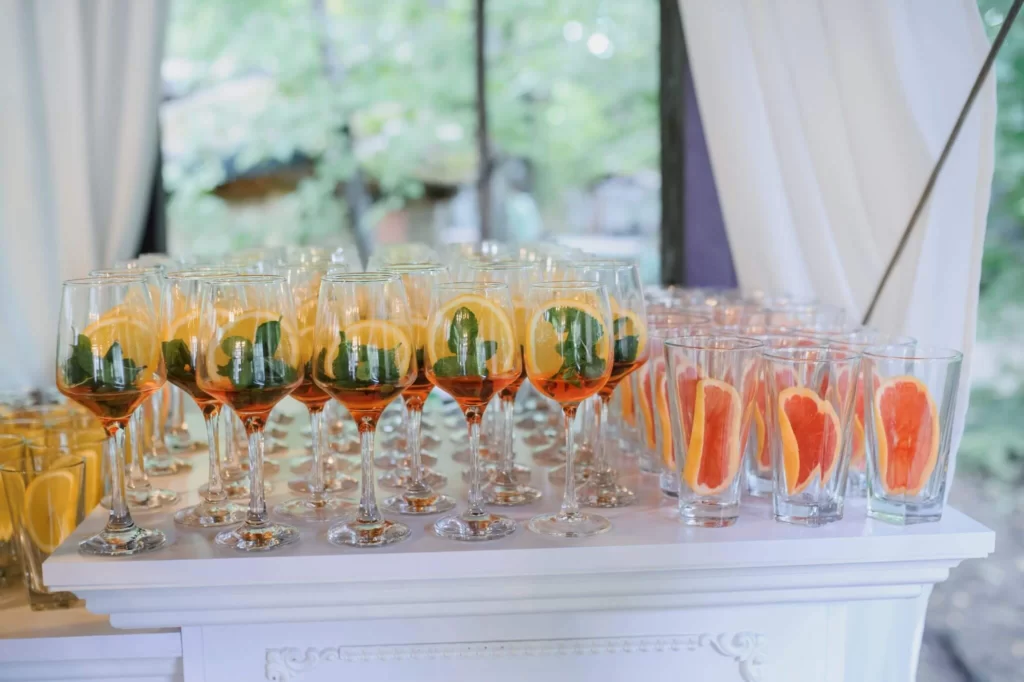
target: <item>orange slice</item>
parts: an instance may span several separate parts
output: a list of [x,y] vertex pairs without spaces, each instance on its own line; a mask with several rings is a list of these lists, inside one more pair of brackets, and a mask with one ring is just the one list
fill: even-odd
[[812,390],[801,387],[788,387],[779,393],[779,426],[782,444],[782,453],[787,492],[791,495],[798,494],[807,488],[815,476],[819,476],[823,486],[829,480],[838,462],[842,439],[839,419],[830,402],[821,398]]
[[520,351],[520,345],[517,341],[514,323],[511,315],[493,300],[476,294],[466,294],[450,300],[433,315],[433,328],[425,332],[427,345],[426,361],[431,362],[455,355],[448,347],[448,336],[452,319],[460,308],[465,308],[471,311],[477,323],[479,341],[494,341],[496,345],[495,353],[486,361],[486,366],[491,375],[507,373],[514,367],[517,355]]
[[936,406],[927,386],[913,376],[900,376],[885,381],[875,390],[874,419],[878,451],[878,468],[882,486],[888,494],[917,495],[926,485],[936,466],[940,441],[938,416]]
[[716,495],[727,489],[732,483],[739,469],[742,453],[742,408],[740,395],[732,385],[715,379],[705,378],[697,381],[692,430],[682,477],[694,492],[701,495]]
[[80,485],[80,481],[71,471],[58,469],[44,472],[31,481],[25,493],[23,514],[25,527],[34,544],[41,551],[50,555],[75,528]]

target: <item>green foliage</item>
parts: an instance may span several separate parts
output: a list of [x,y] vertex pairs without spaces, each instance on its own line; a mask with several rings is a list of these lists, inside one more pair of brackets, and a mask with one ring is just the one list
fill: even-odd
[[[377,190],[367,216],[368,222],[422,194],[425,180],[457,185],[476,176],[473,0],[174,0],[167,44],[168,64],[189,64],[195,115],[181,117],[186,149],[165,153],[164,179],[171,196],[168,211],[177,239],[195,249],[227,232],[233,242],[219,245],[222,250],[276,239],[302,243],[347,229],[346,205],[337,188],[361,168]],[[658,166],[657,50],[658,5],[651,0],[599,4],[589,0],[487,2],[487,50],[489,117],[493,147],[498,155],[529,158],[537,173],[539,199],[549,205],[569,188],[580,187],[613,173],[626,174]],[[302,179],[295,193],[281,198],[283,214],[299,216],[297,226],[279,216],[233,211],[212,191],[225,180],[224,158],[240,173],[271,162],[286,163],[298,157],[312,160],[312,174]],[[599,57],[588,49],[587,40],[596,34],[608,37],[608,48]]]
[[433,366],[434,374],[442,377],[473,376],[488,377],[486,362],[493,356],[497,349],[497,341],[479,339],[479,327],[477,318],[469,308],[461,307],[453,314],[447,338],[447,347],[454,355],[438,359]]
[[89,337],[83,334],[79,334],[73,347],[71,355],[65,363],[64,370],[66,384],[70,386],[89,386],[97,392],[108,391],[120,391],[133,386],[145,367],[136,364],[133,359],[124,357],[120,343],[115,341],[102,358],[94,355]]
[[623,334],[624,329],[631,319],[627,317],[621,317],[614,320],[613,325],[613,329],[615,336],[614,347],[614,363],[631,363],[635,361],[639,350],[639,337],[636,335],[627,335]]
[[596,347],[604,335],[604,329],[600,322],[578,308],[560,306],[547,309],[542,318],[551,324],[562,339],[556,346],[556,351],[563,359],[563,363],[555,376],[579,387],[583,379],[590,380],[599,378],[605,373],[606,361],[598,355]]
[[401,345],[389,349],[379,348],[366,344],[348,341],[344,332],[339,332],[338,353],[332,364],[333,379],[325,376],[326,358],[326,349],[322,349],[317,361],[317,369],[322,380],[326,380],[338,388],[351,390],[380,387],[382,395],[390,395],[404,376],[397,363],[396,355]]
[[240,336],[225,337],[221,342],[221,349],[229,358],[228,362],[217,367],[217,375],[229,378],[235,390],[270,388],[284,386],[295,383],[298,378],[298,373],[282,359],[274,357],[279,346],[281,337],[280,320],[264,322],[258,326],[252,341]]
[[174,339],[162,342],[162,348],[168,379],[178,385],[187,385],[195,382],[195,369],[188,345],[181,339]]

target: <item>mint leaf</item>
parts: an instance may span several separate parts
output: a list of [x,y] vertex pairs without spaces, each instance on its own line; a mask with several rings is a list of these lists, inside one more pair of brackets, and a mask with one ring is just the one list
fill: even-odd
[[280,344],[281,334],[281,329],[280,320],[264,322],[257,327],[254,337],[254,345],[262,347],[262,356],[266,358],[271,358],[276,352]]
[[614,343],[614,362],[619,363],[630,363],[635,361],[639,350],[639,338],[633,334],[616,339]]
[[476,349],[476,356],[480,358],[481,362],[485,362],[495,355],[497,348],[497,342],[492,340],[488,341],[483,341],[477,344]]
[[189,347],[182,339],[175,339],[162,342],[162,348],[168,379],[173,382],[186,383],[193,382],[195,375],[195,369]]
[[87,336],[80,334],[76,338],[76,343],[71,346],[71,354],[65,363],[64,370],[66,384],[70,386],[76,386],[91,380],[93,373],[93,357],[91,347],[91,342]]
[[436,376],[443,377],[452,377],[465,376],[464,363],[460,361],[458,357],[454,356],[438,359],[434,364],[433,371]]
[[598,320],[579,309],[566,306],[552,307],[544,312],[544,319],[550,323],[558,334],[565,337],[556,343],[555,350],[564,360],[556,376],[578,387],[582,385],[582,379],[598,379],[605,373],[606,361],[597,355],[596,346],[604,335],[604,328]]
[[476,316],[469,308],[461,307],[453,313],[448,335],[447,344],[450,352],[458,354],[460,349],[471,348],[475,345],[479,330]]

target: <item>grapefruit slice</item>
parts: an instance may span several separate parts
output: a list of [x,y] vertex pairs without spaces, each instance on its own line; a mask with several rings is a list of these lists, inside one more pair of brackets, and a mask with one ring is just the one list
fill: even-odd
[[646,447],[650,450],[656,449],[653,399],[651,381],[651,362],[639,367],[637,373],[639,388],[638,402],[644,429],[644,438]]
[[694,492],[701,495],[713,495],[721,493],[732,483],[739,468],[742,451],[741,435],[742,423],[741,397],[734,387],[725,382],[708,378],[696,380],[696,391],[693,420],[693,427],[688,448],[683,478]]
[[788,495],[796,495],[806,489],[817,474],[823,485],[828,482],[837,465],[842,441],[839,419],[831,403],[822,399],[812,390],[801,387],[788,387],[779,393],[779,425],[782,444],[783,463]]
[[636,427],[636,413],[634,401],[633,382],[629,376],[620,384],[621,388],[619,389],[622,411],[622,417],[624,422],[631,427]]
[[889,494],[918,495],[928,481],[936,465],[939,446],[939,423],[936,406],[927,386],[913,376],[899,376],[882,382],[875,392],[874,419],[878,451],[879,476],[884,490]]
[[[852,448],[850,464],[850,468],[859,471],[864,471],[866,461],[865,438],[865,416],[864,379],[862,371],[858,373],[855,385],[854,410],[852,421]],[[843,403],[848,399],[848,393],[850,385],[850,370],[844,368],[840,373],[837,379],[837,390]],[[874,390],[879,389],[879,378],[875,376],[872,381]]]

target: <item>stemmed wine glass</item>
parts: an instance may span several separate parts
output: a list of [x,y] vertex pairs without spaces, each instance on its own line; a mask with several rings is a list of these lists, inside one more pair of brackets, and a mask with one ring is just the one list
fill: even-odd
[[[277,506],[274,512],[296,520],[324,522],[340,518],[355,507],[352,503],[329,495],[324,458],[326,434],[323,411],[331,396],[313,381],[314,342],[320,284],[327,267],[315,264],[281,265],[277,272],[285,277],[295,301],[300,344],[300,360],[305,368],[302,383],[290,396],[304,404],[309,414],[311,431],[312,453],[311,473],[305,496],[291,499]],[[353,478],[333,473],[329,492],[338,492],[355,488],[357,484]]]
[[356,518],[328,529],[328,540],[334,544],[361,547],[376,547],[404,540],[411,532],[405,524],[384,519],[376,503],[373,457],[376,426],[385,407],[401,394],[416,379],[417,369],[408,302],[400,275],[392,273],[340,273],[327,275],[321,283],[313,350],[313,371],[316,384],[344,405],[357,423],[361,445],[361,496]]
[[[515,426],[514,410],[516,397],[520,388],[526,379],[525,369],[521,369],[519,376],[510,384],[499,392],[500,405],[501,409],[496,450],[500,450],[500,458],[483,493],[488,503],[501,506],[516,506],[528,504],[542,497],[540,491],[519,481],[518,475],[530,476],[530,469],[515,464],[514,430]],[[473,280],[501,282],[508,286],[513,305],[513,319],[520,356],[524,354],[527,319],[529,286],[538,279],[538,268],[534,263],[514,261],[473,262],[467,266]]]
[[201,313],[196,377],[199,388],[233,409],[243,421],[248,438],[250,486],[249,507],[244,525],[217,534],[216,543],[245,551],[261,551],[296,542],[300,535],[294,527],[270,521],[266,508],[263,476],[264,428],[274,406],[301,384],[304,370],[292,296],[284,277],[275,275],[235,275],[205,280]]
[[[402,393],[406,409],[406,450],[410,465],[406,474],[398,474],[403,470],[395,469],[396,478],[408,480],[403,492],[386,500],[383,506],[388,512],[412,515],[420,515],[440,513],[454,508],[455,502],[451,497],[437,492],[430,483],[422,458],[422,413],[424,404],[435,385],[425,376],[425,352],[427,337],[427,320],[433,288],[448,279],[448,269],[444,266],[429,264],[396,264],[387,267],[386,271],[398,274],[401,278],[409,301],[411,338],[416,359],[417,369],[416,378]],[[435,472],[432,476],[442,485],[446,483],[446,479]]]
[[485,511],[482,493],[479,456],[480,423],[486,407],[491,398],[513,383],[522,371],[522,360],[513,320],[514,314],[508,286],[494,282],[456,282],[439,284],[435,287],[427,326],[426,353],[426,375],[429,380],[453,397],[462,409],[467,422],[470,445],[470,483],[468,508],[460,514],[449,515],[437,521],[433,527],[436,534],[450,539],[475,541],[496,539],[513,533],[516,527],[515,520]]
[[206,269],[180,271],[167,274],[162,298],[163,308],[162,349],[168,380],[192,398],[203,414],[206,426],[209,457],[209,483],[200,491],[202,502],[174,513],[175,522],[184,526],[206,528],[241,523],[246,512],[242,506],[230,501],[224,487],[221,469],[219,434],[218,430],[222,405],[217,399],[199,388],[196,376],[199,361],[200,323],[203,290],[202,285],[205,280],[236,274],[230,269],[219,270]]
[[622,381],[646,363],[649,354],[645,307],[639,273],[635,263],[621,260],[584,261],[574,268],[573,277],[580,280],[597,282],[607,288],[612,316],[613,362],[608,382],[598,391],[598,400],[595,406],[594,471],[578,492],[583,504],[590,507],[617,508],[635,503],[636,494],[618,483],[618,472],[612,467],[608,423],[610,401],[615,390]]
[[64,281],[57,339],[56,382],[58,390],[70,399],[86,407],[100,420],[107,435],[106,456],[112,477],[110,515],[103,531],[79,544],[82,553],[113,556],[135,554],[157,549],[166,543],[164,532],[136,527],[127,505],[125,483],[124,434],[131,416],[139,406],[165,383],[165,370],[160,347],[157,318],[146,280],[141,277],[92,277]]
[[580,513],[577,498],[573,421],[580,403],[601,391],[611,375],[614,362],[613,342],[614,338],[608,294],[605,287],[597,283],[566,280],[534,284],[531,288],[529,320],[527,326],[525,356],[527,373],[532,385],[542,394],[558,402],[563,408],[566,442],[565,489],[563,502],[559,513],[536,516],[529,523],[529,528],[536,533],[565,537],[582,537],[608,531],[612,524],[603,516]]

